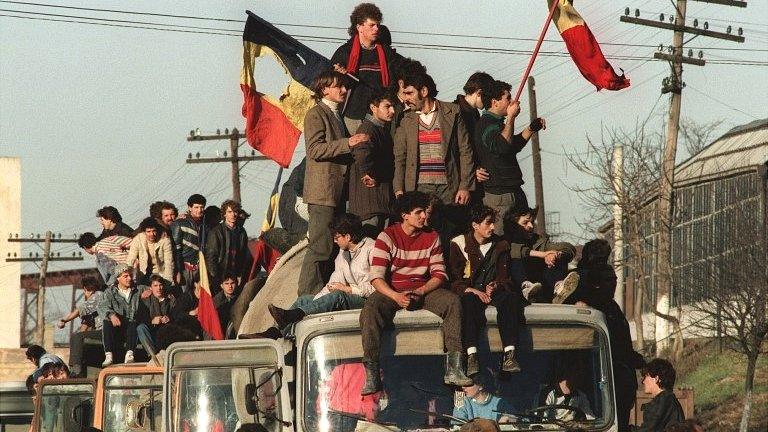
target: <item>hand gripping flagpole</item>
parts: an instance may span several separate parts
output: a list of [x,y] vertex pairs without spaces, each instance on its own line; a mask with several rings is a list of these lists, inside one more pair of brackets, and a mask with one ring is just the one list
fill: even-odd
[[552,18],[560,0],[549,0],[553,2],[550,8],[549,13],[538,39],[532,55],[525,71],[513,101],[518,102],[531,71],[535,60],[538,54],[544,38],[551,22]]

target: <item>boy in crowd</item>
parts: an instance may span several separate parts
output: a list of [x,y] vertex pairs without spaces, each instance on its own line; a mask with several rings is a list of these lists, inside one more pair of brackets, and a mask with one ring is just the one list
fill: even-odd
[[338,246],[340,251],[335,260],[335,268],[328,283],[316,296],[308,295],[299,297],[290,308],[286,310],[270,304],[269,310],[276,323],[276,327],[272,327],[265,332],[239,336],[243,338],[254,338],[263,337],[277,339],[287,332],[291,324],[298,322],[308,315],[340,310],[359,309],[363,307],[366,298],[375,291],[370,282],[370,257],[375,241],[364,236],[363,229],[360,218],[353,214],[347,213],[336,217],[329,228],[333,234],[334,241]]
[[461,338],[461,304],[458,296],[443,287],[447,280],[441,245],[437,234],[425,226],[429,197],[420,191],[410,191],[402,195],[396,204],[402,222],[388,227],[378,236],[372,253],[370,275],[372,284],[376,291],[366,300],[360,315],[366,382],[361,394],[365,396],[381,390],[379,362],[381,343],[381,334],[385,326],[391,324],[397,311],[401,309],[414,310],[425,309],[443,318],[444,343],[447,351],[444,383],[461,387],[471,385],[472,381],[464,374]]
[[[494,81],[482,96],[483,103],[487,108],[478,121],[475,136],[475,150],[478,154],[479,163],[488,173],[489,179],[483,183],[484,192],[483,203],[495,209],[502,215],[510,207],[528,207],[527,199],[521,187],[524,182],[517,155],[525,146],[533,134],[546,127],[545,120],[538,118],[520,133],[514,134],[515,119],[520,113],[519,102],[511,101],[511,85],[502,81]],[[504,228],[500,223],[496,228],[496,234],[502,235]]]
[[48,364],[64,364],[63,360],[55,354],[47,353],[45,349],[42,346],[33,344],[28,347],[25,353],[27,359],[35,365],[36,369],[30,376],[27,381],[28,383],[28,390],[32,391],[30,384],[35,384],[42,375],[44,366]]
[[348,167],[352,161],[351,149],[370,138],[364,134],[356,134],[350,137],[342,120],[340,110],[347,96],[345,75],[334,71],[320,73],[313,84],[317,104],[307,112],[304,122],[304,129],[306,149],[306,164],[303,200],[308,206],[309,219],[308,236],[309,243],[304,259],[298,283],[298,295],[315,294],[323,287],[328,275],[333,251],[333,240],[327,228],[334,215],[345,210]]
[[237,288],[237,277],[227,272],[222,278],[220,285],[220,290],[213,298],[213,303],[218,315],[222,329],[222,333],[227,337],[227,329],[232,319],[232,308],[238,297]]
[[132,237],[115,235],[109,236],[99,240],[92,232],[86,232],[81,235],[78,240],[78,245],[87,253],[95,256],[98,271],[107,286],[111,285],[115,282],[113,273],[114,267],[118,264],[127,264],[128,252],[132,242]]
[[374,238],[383,229],[391,212],[393,168],[394,164],[393,155],[393,141],[387,128],[394,115],[392,96],[382,90],[374,94],[369,105],[369,112],[356,132],[369,136],[369,140],[353,148],[354,163],[350,166],[349,183],[349,206],[348,211],[360,217],[368,235]]
[[381,30],[380,25],[383,17],[381,11],[374,3],[361,3],[355,7],[350,16],[349,41],[337,49],[330,59],[336,72],[353,75],[359,80],[350,89],[351,94],[341,112],[344,117],[345,126],[350,133],[357,130],[368,111],[368,104],[373,94],[390,86],[393,67],[399,57],[385,41],[381,40]]
[[134,230],[122,221],[122,217],[117,209],[112,206],[105,206],[97,211],[97,215],[103,228],[103,230],[97,238],[98,241],[110,236],[116,235],[128,237],[132,237]]
[[247,282],[247,278],[251,267],[251,256],[248,246],[248,239],[247,234],[240,221],[241,206],[239,202],[232,200],[225,200],[221,207],[223,221],[211,230],[207,237],[205,252],[205,259],[210,283],[214,295],[219,292],[223,276],[229,274],[235,277],[238,287]]
[[463,343],[468,355],[467,360],[467,375],[472,376],[480,371],[477,348],[481,331],[486,324],[485,310],[488,305],[496,306],[499,331],[504,351],[501,370],[507,372],[520,372],[520,366],[514,357],[518,336],[519,323],[524,319],[522,314],[523,302],[519,287],[508,283],[509,244],[494,234],[497,212],[488,206],[478,206],[472,209],[470,233],[453,238],[450,243],[449,268],[452,290],[461,297]]
[[535,233],[534,225],[537,209],[532,209],[525,205],[516,205],[508,210],[504,218],[504,236],[510,244],[510,276],[514,285],[522,288],[523,295],[529,302],[551,302],[560,303],[572,293],[577,288],[579,277],[575,272],[568,273],[568,264],[576,254],[574,246],[566,242],[552,242],[548,236]]
[[641,371],[644,392],[653,396],[652,400],[641,407],[643,414],[643,425],[631,427],[633,432],[649,432],[662,431],[668,426],[683,422],[685,418],[682,408],[673,391],[676,378],[676,371],[669,361],[657,358],[652,360]]
[[137,283],[146,286],[150,285],[150,276],[157,273],[170,284],[173,280],[174,268],[173,251],[170,238],[162,235],[162,227],[153,217],[146,217],[139,226],[139,233],[134,237],[129,250],[126,263],[137,269]]
[[172,311],[175,305],[175,298],[166,294],[164,277],[154,274],[149,277],[150,283],[149,287],[152,294],[149,297],[141,299],[143,304],[141,310],[141,317],[137,320],[142,322],[137,327],[137,334],[138,338],[149,351],[148,354],[154,354],[156,351],[156,337],[158,329],[172,321],[171,317]]
[[79,316],[81,320],[81,325],[77,332],[72,333],[70,337],[70,351],[69,364],[71,372],[74,377],[84,376],[85,371],[83,365],[84,349],[85,351],[84,341],[88,338],[98,338],[101,334],[102,323],[98,316],[98,307],[101,300],[102,291],[99,291],[100,285],[96,278],[92,277],[84,277],[81,281],[83,292],[83,301],[69,314],[60,320],[57,325],[59,329],[63,329],[67,322],[71,321]]
[[98,310],[99,316],[103,321],[102,329],[103,343],[105,354],[104,367],[111,365],[114,361],[113,353],[122,346],[122,342],[125,342],[126,349],[124,363],[134,363],[134,349],[137,343],[137,327],[138,323],[136,319],[140,301],[140,295],[133,283],[132,268],[125,264],[120,264],[115,267],[114,274],[117,283],[107,288],[102,297]]
[[199,252],[204,249],[207,231],[204,216],[206,198],[199,194],[193,194],[187,199],[188,210],[183,218],[176,219],[170,226],[172,240],[174,248],[175,272],[174,282],[184,287],[184,292],[190,292],[194,287],[194,283],[199,281]]

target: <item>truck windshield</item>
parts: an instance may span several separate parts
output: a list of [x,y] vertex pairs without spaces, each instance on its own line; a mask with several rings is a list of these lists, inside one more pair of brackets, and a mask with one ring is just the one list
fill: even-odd
[[[392,430],[457,430],[460,420],[481,417],[498,419],[503,430],[559,430],[563,420],[579,420],[585,429],[605,429],[613,420],[611,373],[608,367],[607,344],[603,333],[587,325],[554,324],[528,324],[521,332],[515,355],[523,371],[516,373],[500,372],[503,351],[496,327],[489,327],[487,340],[479,347],[480,373],[474,378],[483,391],[474,400],[467,396],[477,388],[454,389],[443,384],[445,357],[443,351],[442,332],[440,328],[402,328],[386,333],[382,341],[381,374],[383,381],[383,392],[361,398],[360,393],[365,378],[360,335],[356,332],[326,334],[314,337],[308,343],[305,357],[305,385],[303,391],[303,412],[304,430],[318,432],[345,430],[385,430],[381,426],[367,424],[372,420]],[[531,413],[525,411],[551,404],[565,404],[576,408],[546,409]],[[457,417],[452,419],[435,413]]]
[[279,402],[278,394],[280,385],[279,372],[275,367],[229,367],[213,368],[208,366],[199,368],[191,367],[173,370],[170,377],[171,389],[171,430],[179,432],[234,432],[244,424],[262,424],[269,432],[282,430],[278,420]]
[[106,376],[104,383],[104,410],[103,415],[104,421],[102,430],[113,432],[143,431],[152,432],[161,430],[162,408],[162,374],[152,373],[154,374],[127,374]]
[[63,384],[61,385],[44,385],[41,389],[38,425],[39,432],[61,432],[81,429],[81,424],[87,426],[92,424],[93,384]]

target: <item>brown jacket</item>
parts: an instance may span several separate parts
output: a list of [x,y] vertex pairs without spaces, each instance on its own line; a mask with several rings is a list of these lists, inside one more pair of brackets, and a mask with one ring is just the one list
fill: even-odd
[[[437,114],[439,118],[442,137],[443,156],[446,166],[446,174],[450,188],[454,195],[459,189],[468,190],[474,190],[474,176],[473,151],[469,140],[469,136],[460,112],[458,105],[449,102],[435,101],[438,103]],[[418,140],[418,113],[410,110],[404,117],[396,131],[394,143],[394,157],[395,165],[393,185],[394,191],[409,191],[416,190],[418,178],[419,147]]]
[[[483,257],[479,245],[471,233],[458,236],[451,240],[448,267],[452,290],[460,296],[468,288],[482,289],[485,287],[472,286],[472,276],[482,267]],[[493,240],[494,244],[489,252],[492,260],[496,263],[494,272],[486,277],[488,283],[492,280],[498,282],[501,288],[507,288],[508,283],[509,244],[503,239],[496,237]]]
[[352,161],[352,156],[346,129],[327,105],[320,101],[307,112],[304,122],[304,128],[306,151],[306,166],[303,199],[305,203],[335,207],[345,202],[346,184],[346,179],[348,168]]

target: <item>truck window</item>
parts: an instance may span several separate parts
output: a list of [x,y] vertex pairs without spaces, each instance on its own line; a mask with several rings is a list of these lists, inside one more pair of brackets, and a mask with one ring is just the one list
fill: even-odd
[[40,432],[62,432],[72,430],[80,430],[80,421],[84,425],[92,425],[93,384],[62,384],[60,385],[42,385],[40,392],[40,406],[38,424]]
[[[315,432],[360,429],[367,419],[394,425],[403,430],[426,428],[446,431],[456,424],[454,420],[417,411],[424,411],[452,415],[463,402],[463,394],[443,385],[444,353],[441,328],[402,328],[386,333],[382,341],[382,356],[380,363],[384,390],[379,394],[363,397],[359,395],[364,379],[360,333],[352,332],[318,335],[308,341],[304,357],[303,420],[304,430]],[[557,430],[551,419],[566,419],[574,413],[555,410],[543,410],[535,414],[541,418],[525,417],[521,413],[546,404],[547,396],[563,378],[567,378],[571,386],[580,393],[586,413],[578,417],[591,429],[603,429],[612,423],[613,413],[606,336],[587,325],[529,324],[522,328],[516,356],[523,372],[512,374],[500,373],[500,366],[503,349],[495,326],[487,330],[488,338],[479,346],[481,377],[487,392],[501,398],[507,415],[500,419],[508,424],[501,430],[536,429],[535,425],[546,425],[546,429]]]
[[[270,432],[282,430],[276,415],[280,412],[279,393],[281,382],[277,368],[273,366],[255,367],[231,367],[213,368],[209,366],[202,366],[198,368],[191,367],[173,370],[170,377],[172,397],[170,410],[172,431],[181,432],[235,432],[242,424],[261,424]],[[253,401],[250,410],[245,401],[249,399]],[[248,395],[248,387],[252,393]]]
[[103,430],[113,432],[123,432],[142,431],[153,432],[161,430],[162,416],[162,374],[123,374],[106,376],[104,383],[104,395]]

